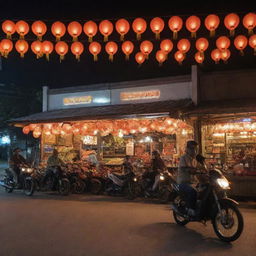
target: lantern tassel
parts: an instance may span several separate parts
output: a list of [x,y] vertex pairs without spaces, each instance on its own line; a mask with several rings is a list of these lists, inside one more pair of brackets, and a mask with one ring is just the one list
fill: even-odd
[[250,36],[254,34],[253,29],[248,29],[248,35]]
[[196,32],[191,32],[191,38],[196,38]]
[[88,37],[88,42],[92,42],[93,41],[93,37],[91,36]]
[[124,41],[124,34],[121,34],[120,37],[120,41]]
[[215,30],[211,30],[210,33],[210,37],[214,37],[215,35]]
[[240,55],[243,56],[244,56],[244,51],[242,50],[240,50]]
[[110,54],[109,57],[109,59],[112,63],[113,61],[113,54]]
[[94,56],[94,60],[95,62],[98,61],[98,56],[96,55],[92,55]]
[[40,35],[37,37],[39,41],[42,41],[42,35]]
[[6,37],[8,39],[12,39],[12,35],[8,33]]
[[145,54],[146,59],[148,60],[149,58],[149,54]]
[[56,42],[60,41],[60,36],[56,36]]
[[163,63],[164,62],[159,62],[159,67],[162,67]]
[[155,36],[155,37],[158,41],[160,38],[160,33],[156,33]]
[[256,46],[254,49],[254,56],[256,56]]
[[46,60],[49,61],[49,54],[47,52],[46,56]]
[[64,55],[60,55],[60,64],[64,59]]
[[104,35],[104,42],[107,42],[108,40],[108,36],[106,35]]
[[76,55],[76,58],[79,63],[80,61],[80,55]]
[[233,37],[234,37],[235,33],[235,30],[233,29],[234,30],[230,30],[230,36]]
[[200,51],[199,55],[202,59],[204,56],[204,52],[202,51]]
[[174,31],[173,34],[173,39],[176,40],[177,40],[178,36],[178,32],[176,31]]
[[137,40],[141,40],[141,34],[137,33],[136,36]]
[[73,37],[73,42],[74,42],[78,41],[78,37],[76,36]]
[[20,57],[23,58],[24,58],[24,53],[20,53]]
[[23,40],[24,40],[24,35],[20,35],[20,39]]
[[129,61],[129,55],[127,53],[125,57],[126,61]]

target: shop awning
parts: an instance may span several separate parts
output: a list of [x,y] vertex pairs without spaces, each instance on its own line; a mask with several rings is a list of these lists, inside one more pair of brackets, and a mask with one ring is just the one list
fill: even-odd
[[69,121],[90,120],[94,120],[124,118],[130,118],[143,117],[155,115],[168,115],[172,117],[176,118],[180,117],[180,111],[193,105],[191,99],[182,99],[184,100],[155,102],[139,104],[130,104],[114,105],[94,107],[72,108],[68,109],[56,110],[38,113],[27,116],[14,119],[9,121],[10,124],[17,125],[22,125],[30,123],[59,122]]

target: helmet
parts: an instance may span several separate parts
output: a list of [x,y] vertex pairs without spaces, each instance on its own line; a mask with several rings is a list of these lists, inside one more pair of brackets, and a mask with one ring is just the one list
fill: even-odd
[[196,141],[192,140],[188,141],[187,142],[187,148],[195,147],[199,145],[198,144]]

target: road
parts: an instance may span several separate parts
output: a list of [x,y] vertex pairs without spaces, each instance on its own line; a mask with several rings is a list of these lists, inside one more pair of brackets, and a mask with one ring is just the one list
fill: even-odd
[[184,227],[180,227],[175,224],[167,205],[163,205],[141,200],[127,201],[123,199],[103,196],[75,195],[64,197],[54,194],[36,193],[32,198],[26,197],[20,192],[9,194],[0,189],[0,256],[7,256],[93,256],[164,256],[173,255],[177,256],[190,255],[225,256],[230,255],[255,256],[256,242],[256,209],[242,209],[245,222],[245,229],[240,239],[231,244],[223,243],[217,239],[210,224],[206,227],[199,223],[192,223]]

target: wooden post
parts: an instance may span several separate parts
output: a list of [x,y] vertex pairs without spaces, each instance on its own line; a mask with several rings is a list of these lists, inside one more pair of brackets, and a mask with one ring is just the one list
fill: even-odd
[[194,140],[198,143],[199,147],[199,152],[197,153],[202,154],[202,139],[201,124],[201,119],[197,117],[198,118],[193,119],[194,136]]

